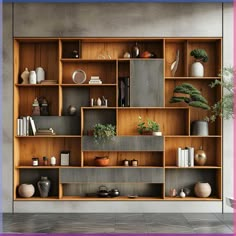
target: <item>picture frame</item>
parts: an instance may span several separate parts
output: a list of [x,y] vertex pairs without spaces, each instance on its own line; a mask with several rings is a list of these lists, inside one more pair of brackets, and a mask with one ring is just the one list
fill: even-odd
[[62,150],[64,151],[61,151],[60,156],[60,165],[63,166],[69,166],[70,164],[70,151],[66,150]]

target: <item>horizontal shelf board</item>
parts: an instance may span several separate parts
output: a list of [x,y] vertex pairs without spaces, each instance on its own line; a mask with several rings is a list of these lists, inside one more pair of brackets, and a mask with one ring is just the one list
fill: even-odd
[[164,135],[165,138],[221,138],[221,136],[219,135],[213,135],[203,136],[189,135]]
[[187,197],[183,198],[179,197],[165,197],[164,200],[173,201],[219,201],[223,200],[221,198],[213,197],[204,198],[192,197]]
[[60,166],[56,165],[58,166],[16,166],[16,169],[54,169],[69,168],[67,169],[81,168],[81,166]]
[[40,37],[32,37],[28,38],[24,37],[18,37],[14,38],[14,39],[20,42],[38,43],[40,42],[45,43],[50,42],[48,43],[54,42],[58,42],[59,40],[59,38],[50,37],[46,38]]
[[188,167],[184,167],[170,166],[165,166],[165,169],[221,169],[221,167],[217,166],[200,166]]
[[169,79],[174,80],[215,80],[215,79],[219,80],[222,78],[219,76],[214,76],[212,77],[165,77],[166,80],[171,80]]
[[62,87],[116,87],[116,84],[61,84]]
[[138,60],[136,61],[143,60],[163,60],[163,58],[118,58],[118,61],[121,62],[129,61],[134,60]]
[[116,136],[112,138],[112,140],[102,144],[96,143],[93,137],[89,136],[83,136],[82,139],[82,151],[94,151],[98,150],[103,151],[162,151],[164,150],[163,137],[161,136],[144,135],[140,135],[138,136]]
[[14,84],[18,87],[57,87],[60,85],[58,84]]
[[61,62],[67,63],[71,62],[84,63],[96,63],[98,62],[107,63],[111,62],[114,63],[118,60],[116,59],[91,59],[75,58],[63,58],[62,57]]
[[137,110],[141,109],[152,110],[150,109],[154,110],[152,109],[159,110],[189,110],[189,107],[117,107],[118,110],[131,110],[133,109]]
[[152,168],[156,169],[158,168],[163,169],[163,167],[157,166],[103,166],[105,167],[101,166],[84,166],[81,168],[98,168],[107,169],[105,168],[109,169],[110,168],[121,169],[125,168],[124,169],[132,168],[130,169],[139,168],[143,169]]
[[59,197],[45,197],[47,198],[38,197],[24,198],[17,197],[15,200],[18,201],[46,201],[59,200]]
[[14,136],[17,138],[81,138],[81,135],[38,135],[32,136],[34,135],[31,135],[27,136]]
[[159,197],[144,197],[130,198],[126,196],[121,196],[112,198],[110,197],[105,198],[93,197],[88,197],[70,196],[63,196],[60,200],[84,201],[150,201],[150,200],[154,201],[163,200],[163,198]]
[[114,109],[112,110],[116,109],[116,107],[112,107],[106,106],[108,107],[102,106],[94,106],[92,107],[81,107],[81,109],[88,110],[102,109]]

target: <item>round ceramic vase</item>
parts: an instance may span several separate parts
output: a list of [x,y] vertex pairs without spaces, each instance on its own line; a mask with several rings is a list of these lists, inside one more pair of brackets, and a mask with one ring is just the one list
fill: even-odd
[[32,184],[21,184],[18,189],[19,196],[25,198],[29,198],[33,196],[35,192],[35,188],[34,187]]

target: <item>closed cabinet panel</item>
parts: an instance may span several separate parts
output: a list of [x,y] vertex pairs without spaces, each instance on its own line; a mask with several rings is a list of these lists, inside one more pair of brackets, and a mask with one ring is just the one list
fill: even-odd
[[163,151],[164,147],[163,146],[163,138],[162,136],[158,137],[154,136],[142,136],[122,137],[118,137],[120,136],[115,137],[111,140],[103,143],[97,143],[94,139],[93,137],[86,136],[82,136],[82,150],[85,151],[103,150],[108,151]]
[[130,85],[130,107],[163,107],[163,90],[164,90],[163,86],[164,82],[163,71],[163,60],[157,59],[159,60],[147,59],[143,60],[131,60],[130,65],[130,72],[131,76]]
[[120,169],[108,168],[104,169],[104,168],[99,169],[91,168],[87,168],[85,169],[62,169],[60,174],[61,178],[60,182],[63,183],[123,183],[121,182],[130,183],[141,183],[139,182],[148,183],[163,183],[163,168],[147,168],[143,169],[137,168],[118,168]]

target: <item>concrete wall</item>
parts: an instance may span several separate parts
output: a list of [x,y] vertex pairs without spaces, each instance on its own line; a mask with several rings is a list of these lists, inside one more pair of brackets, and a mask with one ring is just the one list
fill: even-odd
[[[88,4],[68,3],[49,4],[51,3],[20,3],[16,4],[4,4],[4,16],[3,20],[4,32],[3,44],[4,48],[3,75],[3,109],[4,113],[3,120],[3,130],[4,134],[3,147],[3,174],[4,178],[3,185],[3,204],[5,212],[12,212],[12,175],[13,169],[12,160],[12,133],[13,113],[12,104],[13,84],[12,80],[13,76],[12,67],[12,35],[16,37],[70,37],[74,36],[79,37],[89,36],[94,37],[127,37],[131,36],[136,37],[149,37],[153,36],[160,37],[219,37],[226,33],[228,42],[232,37],[231,32],[225,28],[223,33],[223,24],[228,27],[232,19],[232,5],[226,5],[223,11],[221,3],[152,3],[94,3]],[[116,212],[209,212],[221,212],[223,205],[219,202],[187,202],[109,202],[21,202],[18,201],[13,205],[15,212],[32,212],[36,211],[47,212]],[[231,183],[223,186],[225,193],[230,195],[232,192],[232,171],[225,172],[224,183]],[[226,148],[228,156],[232,156],[232,146],[228,145]],[[230,123],[225,126],[225,132],[232,130],[232,124]],[[227,167],[232,169],[232,166],[228,158]],[[225,50],[224,57],[230,52],[230,48],[227,53]],[[223,13],[225,14],[223,23]],[[230,144],[231,138],[228,141]]]

